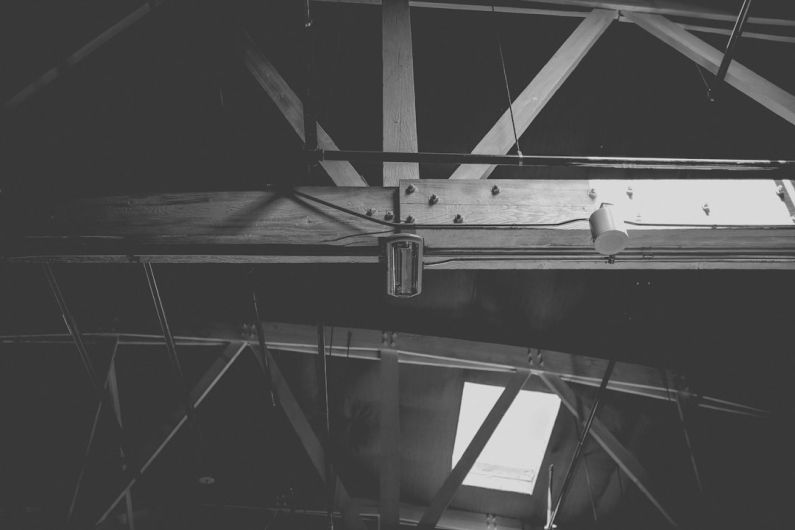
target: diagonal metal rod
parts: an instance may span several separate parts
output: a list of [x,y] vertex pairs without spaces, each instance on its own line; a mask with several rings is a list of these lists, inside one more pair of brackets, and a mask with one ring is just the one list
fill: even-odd
[[611,359],[604,374],[592,408],[582,433],[579,439],[564,479],[558,499],[551,516],[547,523],[545,530],[550,530],[555,527],[553,526],[571,484],[578,461],[583,449],[584,444],[590,432],[594,420],[601,404],[601,399],[605,391],[615,365],[615,360]]
[[50,264],[46,262],[43,266],[44,274],[47,280],[52,293],[58,305],[62,315],[63,320],[69,332],[78,351],[80,358],[90,382],[96,399],[101,402],[103,398],[102,394],[102,390],[99,385],[93,365],[88,353],[80,331],[62,293]]
[[334,510],[335,484],[331,442],[331,433],[328,388],[327,361],[327,350],[325,344],[325,338],[324,327],[321,322],[317,328],[317,338],[319,379],[321,398],[321,413],[323,418],[324,424],[325,460],[326,490],[327,516],[327,523],[329,530],[333,530],[334,526],[333,515]]
[[689,454],[691,463],[693,470],[696,483],[699,493],[703,495],[704,491],[701,477],[695,456],[690,434],[685,416],[684,407],[681,392],[677,391],[675,398],[678,414],[683,430],[684,437]]
[[199,425],[196,412],[182,367],[178,357],[175,341],[169,326],[162,300],[151,263],[144,263],[143,265],[151,295],[165,340],[171,362],[178,378],[182,397],[186,412],[187,420],[197,439],[197,457],[200,465],[204,465],[202,449],[203,445],[203,438]]
[[723,85],[726,74],[734,56],[736,46],[742,34],[748,15],[752,0],[744,0],[729,39],[717,73],[715,81],[708,91],[708,96],[711,101],[715,101],[718,93]]
[[[96,435],[97,428],[106,403],[105,399],[99,399],[96,407],[84,452],[81,467],[76,480],[67,514],[67,526],[71,523],[72,519],[89,461]],[[110,363],[108,371],[106,375],[104,388],[106,389],[110,383],[111,374],[118,349],[119,342],[117,338],[112,347]],[[120,450],[123,458],[125,454],[123,444],[120,443]]]
[[264,328],[259,308],[258,298],[255,289],[252,284],[251,292],[255,319],[255,326],[260,352],[253,348],[254,356],[259,365],[265,377],[266,392],[268,393],[272,407],[276,407],[276,400],[272,382],[272,378],[270,374],[270,368],[268,362],[268,358],[266,354],[267,350]]

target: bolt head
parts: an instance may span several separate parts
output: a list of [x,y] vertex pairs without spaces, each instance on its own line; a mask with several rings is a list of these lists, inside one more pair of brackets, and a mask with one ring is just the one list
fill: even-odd
[[591,188],[588,193],[588,195],[591,199],[595,199],[597,197],[597,193],[595,189],[596,188]]
[[406,188],[406,194],[411,194],[415,192],[416,191],[416,187],[412,184],[409,184]]
[[436,194],[432,194],[429,199],[429,203],[430,205],[434,205],[438,203],[439,202],[439,198]]
[[627,188],[626,192],[627,196],[631,199],[634,195],[634,191],[631,186]]
[[375,212],[374,209],[370,208],[369,207],[366,211],[366,215],[371,217],[373,216]]
[[784,199],[785,194],[785,190],[783,185],[779,185],[776,190],[776,194],[781,198]]
[[457,224],[463,223],[463,216],[460,214],[456,214],[455,218],[454,219],[454,223],[459,223]]
[[405,223],[409,224],[414,223],[415,219],[413,216],[410,215],[406,217],[405,222]]
[[498,195],[500,192],[500,188],[496,185],[494,185],[491,190],[492,195]]
[[394,220],[394,215],[392,211],[387,211],[384,216],[384,219],[388,221],[391,221],[393,218]]
[[706,213],[705,214],[709,215],[710,211],[710,208],[708,204],[706,203],[702,206],[702,210]]

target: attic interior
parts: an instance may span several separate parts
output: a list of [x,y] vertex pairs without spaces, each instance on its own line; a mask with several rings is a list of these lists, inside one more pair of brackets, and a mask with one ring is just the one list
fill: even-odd
[[[792,527],[793,323],[795,319],[795,4],[786,1],[416,0],[197,0],[41,2],[14,2],[3,8],[0,91],[0,383],[4,424],[0,477],[0,528],[17,529],[485,529],[784,529]],[[628,237],[612,256],[598,254],[589,217],[603,202],[626,214],[614,228]],[[390,267],[388,241],[410,234],[422,241],[412,269]],[[415,297],[395,297],[387,292],[399,271],[422,286]],[[504,157],[466,164],[469,153]]]

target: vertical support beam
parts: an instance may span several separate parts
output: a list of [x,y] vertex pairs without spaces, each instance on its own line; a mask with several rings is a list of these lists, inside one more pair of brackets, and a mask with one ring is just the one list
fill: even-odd
[[[600,420],[595,419],[591,428],[591,434],[596,441],[634,483],[672,526],[678,528],[679,526],[669,511],[663,504],[658,494],[651,485],[651,481],[646,471],[632,454],[623,446]],[[581,419],[578,411],[576,394],[572,388],[557,376],[547,373],[542,373],[538,375],[548,388],[560,397],[563,404],[576,418]]]
[[[591,12],[578,26],[512,104],[517,135],[521,136],[572,72],[617,16],[615,11],[597,9]],[[500,118],[473,150],[473,154],[506,154],[514,144],[513,132],[510,109],[505,111]],[[455,179],[487,179],[496,166],[488,165],[470,165],[460,165],[450,178]]]
[[529,369],[517,369],[510,379],[504,390],[440,489],[436,493],[430,505],[426,510],[418,524],[418,529],[427,530],[435,528],[442,514],[452,500],[454,496],[512,403],[531,374]]
[[[658,15],[624,12],[624,16],[642,28],[712,73],[717,74],[723,55],[720,51],[690,33],[678,24]],[[734,60],[726,71],[725,82],[742,92],[790,123],[795,124],[795,97]]]
[[389,350],[382,350],[380,365],[381,394],[380,399],[380,440],[381,451],[380,474],[380,504],[381,526],[382,530],[399,530],[400,520],[400,454],[399,439],[400,435],[399,418],[399,368],[397,352]]
[[[383,151],[418,152],[415,100],[412,40],[409,0],[383,0],[382,5],[383,101]],[[383,187],[398,186],[400,179],[419,179],[419,165],[415,163],[384,163],[383,172]]]
[[[123,425],[115,361],[115,355],[111,360],[108,372],[108,387],[113,408],[118,423],[123,429]],[[135,530],[134,521],[134,513],[131,490],[128,489],[125,495],[125,505],[127,518],[127,522],[129,530]],[[122,462],[122,471],[126,473],[128,466],[128,458],[123,448],[120,443],[119,451]]]

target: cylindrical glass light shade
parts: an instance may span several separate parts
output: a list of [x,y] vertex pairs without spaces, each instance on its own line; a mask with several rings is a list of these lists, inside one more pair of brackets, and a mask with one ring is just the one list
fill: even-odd
[[422,285],[423,238],[415,235],[407,234],[400,234],[384,240],[385,248],[387,283],[387,294],[394,297],[403,298],[413,297],[421,293]]

